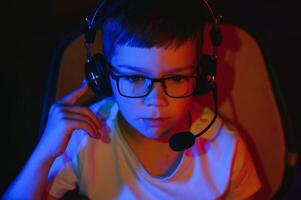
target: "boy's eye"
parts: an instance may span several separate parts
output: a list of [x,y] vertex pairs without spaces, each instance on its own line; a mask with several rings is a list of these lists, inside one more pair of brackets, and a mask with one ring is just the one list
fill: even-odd
[[171,80],[175,82],[180,82],[184,80],[185,78],[185,77],[177,75],[178,76],[173,76],[168,79]]
[[127,79],[126,80],[132,83],[135,83],[144,81],[144,77],[140,76],[128,76],[123,78]]

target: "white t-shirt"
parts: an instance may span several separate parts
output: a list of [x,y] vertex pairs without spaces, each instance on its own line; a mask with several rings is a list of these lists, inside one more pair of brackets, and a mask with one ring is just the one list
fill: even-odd
[[[234,129],[226,127],[219,117],[211,128],[203,135],[196,139],[194,146],[183,152],[179,162],[175,169],[165,177],[153,177],[145,170],[133,153],[120,132],[117,119],[118,107],[112,98],[108,98],[92,106],[91,109],[98,117],[105,119],[111,143],[104,143],[100,140],[94,139],[88,136],[84,131],[78,130],[72,136],[65,153],[56,159],[49,173],[48,193],[55,197],[62,197],[66,191],[75,189],[77,185],[81,193],[91,199],[99,200],[120,199],[124,200],[139,199],[147,200],[160,199],[196,199],[209,200],[222,198],[229,199],[245,199],[256,192],[260,187],[260,182],[257,176],[254,166],[244,143],[241,138]],[[196,102],[191,105],[190,111],[192,118],[191,132],[196,134],[205,127],[211,121],[213,114],[209,109],[205,109],[200,113],[199,104]]]

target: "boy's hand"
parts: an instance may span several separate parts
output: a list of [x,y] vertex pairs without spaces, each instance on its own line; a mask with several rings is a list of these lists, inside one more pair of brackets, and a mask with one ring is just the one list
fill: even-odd
[[85,80],[80,87],[74,90],[55,103],[51,106],[46,127],[43,134],[39,144],[40,149],[45,157],[46,155],[46,159],[51,158],[55,158],[64,153],[70,138],[74,130],[78,129],[82,129],[88,133],[90,137],[97,138],[104,140],[101,135],[101,129],[104,127],[101,123],[89,108],[81,106],[76,104],[77,100],[84,94],[85,94],[89,88]]

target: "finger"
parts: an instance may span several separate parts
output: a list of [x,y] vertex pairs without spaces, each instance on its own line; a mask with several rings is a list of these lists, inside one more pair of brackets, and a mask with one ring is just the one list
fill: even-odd
[[[90,120],[90,118],[84,115],[72,112],[65,112],[64,115],[63,119],[66,120],[67,120],[68,123],[72,123],[69,125],[72,127],[72,131],[74,129],[83,129],[87,131],[90,136],[95,138],[99,138],[101,137],[101,133],[99,128]],[[69,134],[71,133],[66,133]]]
[[84,115],[92,122],[93,122],[96,128],[99,129],[103,128],[103,124],[102,123],[90,109],[86,107],[78,106],[64,106],[64,109],[68,112],[72,112]]
[[70,128],[68,133],[67,131],[66,134],[66,135],[70,135],[76,130],[80,129],[85,131],[90,137],[98,139],[102,136],[96,132],[95,131],[87,122],[87,121],[79,119],[74,119],[73,117],[69,118],[70,117],[65,117],[64,120],[68,123]]
[[73,104],[82,96],[88,91],[88,85],[86,80],[84,80],[80,86],[74,90],[70,92],[70,93],[63,97],[61,99],[57,101],[57,103],[62,104]]
[[[109,131],[108,127],[101,123],[96,117],[89,109],[82,107],[76,107],[77,109],[81,109],[86,110],[92,115],[94,119],[93,122],[89,116],[82,115],[84,114],[82,112],[78,113],[74,113],[75,107],[69,107],[70,110],[68,111],[65,107],[65,111],[66,117],[70,118],[68,119],[78,120],[88,123],[90,126],[94,131],[93,133],[89,133],[90,136],[95,138],[100,139],[105,143],[110,143],[111,140],[109,135]],[[93,123],[95,122],[100,125],[98,126],[95,124]]]
[[99,138],[103,141],[102,142],[106,143],[110,143],[111,141],[111,139],[109,135],[109,131],[108,127],[104,126],[103,128],[99,130],[99,133],[101,137]]
[[[109,128],[103,124],[99,122],[95,116],[96,115],[93,115],[95,119],[100,125],[99,127],[93,123],[89,117],[82,115],[82,113],[78,114],[71,112],[70,115],[72,114],[72,116],[70,116],[70,118],[82,121],[88,123],[90,126],[94,131],[93,133],[88,133],[90,136],[98,139],[102,139],[100,140],[105,143],[110,143],[111,139],[109,135]],[[65,111],[66,113],[69,111]]]

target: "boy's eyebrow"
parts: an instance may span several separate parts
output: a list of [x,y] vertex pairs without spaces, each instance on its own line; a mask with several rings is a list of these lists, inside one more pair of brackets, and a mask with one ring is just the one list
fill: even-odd
[[[116,67],[112,68],[118,72],[120,72],[120,69],[117,69],[120,68],[126,68],[126,69],[142,73],[147,73],[149,72],[145,71],[139,67],[128,65],[119,65],[118,64],[118,68],[115,68]],[[178,72],[187,71],[191,69],[195,70],[195,66],[193,65],[188,65],[186,66],[182,66],[175,69],[170,70],[165,72],[166,73],[173,73]]]

